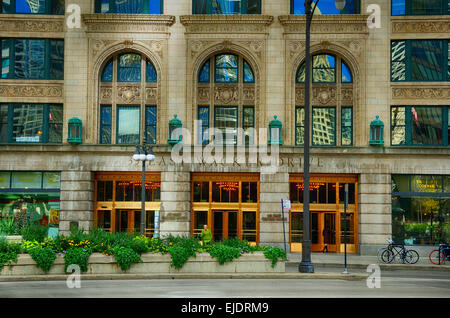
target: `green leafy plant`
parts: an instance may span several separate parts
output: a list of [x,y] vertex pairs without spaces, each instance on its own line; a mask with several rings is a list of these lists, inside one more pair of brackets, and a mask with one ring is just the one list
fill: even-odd
[[13,235],[18,234],[18,226],[13,217],[1,217],[0,220],[0,235]]
[[150,250],[149,247],[149,240],[147,237],[143,236],[137,236],[132,239],[131,249],[132,248],[136,253],[140,254],[148,252]]
[[26,240],[28,241],[22,241],[21,247],[24,252],[29,253],[32,249],[36,248],[41,247],[41,244],[35,240],[31,241]]
[[163,240],[159,238],[151,238],[148,245],[149,247],[149,252],[156,253],[167,254],[169,251],[169,246],[167,246]]
[[272,260],[272,267],[275,267],[276,264],[279,258],[284,259],[286,258],[286,254],[284,250],[282,248],[274,246],[265,246],[263,249],[265,257]]
[[65,267],[64,269],[66,273],[69,265],[74,264],[79,266],[81,272],[87,272],[88,268],[88,260],[91,253],[91,250],[80,247],[72,247],[74,248],[69,248],[66,252],[64,257],[65,261]]
[[112,249],[112,252],[117,263],[122,270],[128,270],[131,266],[132,263],[136,263],[143,262],[137,253],[137,252],[132,249],[127,247],[120,246]]
[[50,246],[46,246],[48,247],[36,247],[29,250],[29,253],[38,266],[46,272],[52,267],[56,258],[55,252],[54,252]]
[[11,262],[17,262],[18,255],[21,251],[21,248],[19,244],[13,243],[8,243],[6,239],[0,237],[0,269],[5,265],[11,265]]
[[22,228],[21,233],[23,240],[34,241],[42,242],[47,235],[48,228],[45,226],[34,223],[36,224],[31,224],[26,226]]
[[183,266],[191,256],[195,257],[196,255],[194,251],[194,253],[190,250],[182,246],[178,245],[174,245],[170,247],[169,246],[168,250],[171,255],[171,266],[175,268],[175,269],[179,269],[183,267]]
[[213,257],[216,258],[219,262],[219,264],[223,265],[224,263],[233,261],[235,259],[239,258],[241,254],[241,250],[239,248],[226,245],[222,244],[216,244],[209,250],[209,254]]

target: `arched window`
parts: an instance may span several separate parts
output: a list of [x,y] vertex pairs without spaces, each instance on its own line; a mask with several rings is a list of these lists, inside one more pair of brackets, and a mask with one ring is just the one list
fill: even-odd
[[135,14],[163,14],[163,0],[95,0],[95,13],[112,13]]
[[157,74],[156,69],[152,62],[144,56],[138,53],[132,52],[117,54],[111,58],[105,63],[100,75],[100,83],[99,102],[100,106],[99,115],[99,144],[137,144],[143,142],[154,144],[157,142],[157,133],[156,129],[157,121]]
[[[312,88],[311,101],[311,142],[313,146],[353,146],[353,77],[350,69],[345,61],[335,55],[323,53],[312,56],[311,75]],[[295,145],[303,145],[304,141],[304,93],[305,71],[305,65],[303,62],[297,70],[295,79],[296,91],[295,124]]]
[[[197,114],[197,120],[201,121],[198,133],[198,144],[207,144],[211,141],[227,144],[253,144],[254,140],[253,128],[255,127],[255,107],[254,96],[255,76],[252,68],[248,62],[241,56],[231,53],[222,53],[209,57],[203,64],[198,73],[197,101],[198,105]],[[219,140],[218,136],[211,136],[207,133],[209,128],[215,128],[219,130],[223,139]],[[243,134],[239,134],[240,129],[243,129]]]

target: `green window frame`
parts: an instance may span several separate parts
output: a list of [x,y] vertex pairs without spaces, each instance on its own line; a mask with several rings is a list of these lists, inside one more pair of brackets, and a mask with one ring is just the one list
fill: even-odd
[[110,105],[101,105],[100,108],[100,133],[99,140],[100,144],[111,144],[112,142],[112,106]]
[[[192,0],[192,13],[195,14],[261,14],[261,0]],[[237,5],[238,2],[240,4],[239,8],[231,8],[232,5]],[[220,8],[224,8],[221,10]]]
[[[450,111],[448,106],[391,106],[391,113],[390,134],[391,142],[391,146],[423,146],[446,147],[450,145],[450,132],[449,123]],[[424,140],[436,140],[440,135],[441,143],[431,142],[424,142]],[[436,120],[440,118],[440,122]]]
[[297,106],[295,109],[295,145],[304,145],[304,119],[305,114],[304,107],[302,106]]
[[311,122],[312,134],[312,146],[336,146],[336,107],[326,107],[318,106],[316,107],[312,107],[312,118]]
[[[1,59],[2,63],[2,72],[1,79],[48,80],[64,80],[64,39],[10,38],[0,38],[0,50],[2,55]],[[21,45],[29,47],[28,51],[33,50],[30,57],[16,52]],[[19,67],[26,64],[26,67]]]
[[341,145],[344,146],[353,146],[353,107],[341,107]]
[[421,40],[395,40],[391,41],[391,82],[420,82],[424,81],[429,82],[450,81],[450,71],[449,40],[429,39]]
[[[238,110],[238,106],[216,106],[214,109],[214,127],[222,132],[222,143],[217,144],[233,145],[237,145],[237,132],[239,120]],[[233,139],[230,144],[230,132],[226,131],[230,129],[236,131],[232,135]],[[232,122],[233,120],[234,124],[234,128],[227,124],[227,122]],[[226,124],[224,125],[218,126],[218,122],[222,122]],[[223,116],[221,121],[219,116]],[[217,142],[214,135],[215,144]]]
[[[34,7],[30,7],[28,1],[24,0],[0,0],[1,6],[1,13],[8,14],[31,14],[60,15],[65,15],[65,0],[48,0],[33,2]],[[35,12],[30,12],[33,10]]]
[[[9,104],[0,104],[0,113],[2,116],[0,123],[0,142],[7,143],[22,143],[26,144],[31,143],[44,143],[57,144],[62,143],[63,113],[63,104],[48,104],[26,103],[11,103]],[[20,113],[27,121],[20,119]]]
[[[116,108],[116,144],[140,144],[141,128],[141,106],[119,105]],[[128,138],[125,133],[125,131],[132,129],[128,134]],[[133,112],[138,113],[137,118],[133,116]],[[126,116],[123,121],[122,117]]]
[[198,113],[197,118],[200,122],[201,120],[201,125],[199,128],[199,137],[198,135],[199,144],[205,145],[209,143],[209,124],[210,118],[209,120],[210,113],[209,106],[202,105],[198,107]]
[[[244,132],[243,139],[243,144],[246,145],[253,145],[255,140],[254,131],[255,121],[255,111],[254,106],[244,106],[243,109],[242,123],[242,127]],[[246,130],[251,129],[248,131]]]
[[[391,16],[415,16],[440,15],[450,15],[450,0],[391,0]],[[414,6],[414,3],[418,5],[423,4],[422,10]]]
[[146,109],[145,116],[145,140],[146,144],[156,144],[157,138],[157,106],[153,105],[149,106],[148,104],[145,108]]
[[[95,13],[112,14],[163,14],[164,10],[164,0],[146,0],[142,1],[143,7],[142,5],[141,9],[139,13],[135,8],[130,7],[132,12],[121,12],[120,8],[117,5],[118,0],[95,0],[95,7],[94,9]],[[122,4],[129,2],[133,2],[133,0],[129,0],[125,1],[122,1]]]

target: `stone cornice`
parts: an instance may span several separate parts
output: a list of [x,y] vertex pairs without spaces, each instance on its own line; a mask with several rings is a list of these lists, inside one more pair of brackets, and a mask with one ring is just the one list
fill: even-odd
[[184,15],[180,17],[180,21],[183,26],[185,26],[186,33],[269,33],[267,28],[273,21],[273,16],[265,15]]
[[42,15],[20,14],[1,14],[0,25],[0,32],[11,32],[38,33],[32,36],[39,36],[39,33],[47,33],[41,36],[49,37],[49,33],[55,33],[64,32],[64,25],[65,17],[62,15]]
[[421,82],[411,83],[396,83],[391,85],[391,95],[393,104],[400,105],[404,104],[425,105],[429,105],[432,99],[434,104],[443,105],[447,105],[450,98],[449,82],[442,82],[438,83],[430,82]]
[[0,97],[12,99],[17,98],[40,98],[61,99],[63,98],[64,86],[63,81],[28,81],[26,80],[22,81],[0,80]]
[[[368,15],[347,14],[349,15],[315,15],[312,21],[311,28],[311,33],[346,34],[346,33],[355,34],[353,33],[362,34],[368,34],[367,19]],[[306,19],[305,15],[282,15],[277,18],[284,29],[284,34],[295,33],[305,33]]]
[[450,18],[447,14],[447,16],[433,16],[431,20],[429,16],[396,16],[391,17],[391,32],[394,34],[414,33],[414,37],[418,34],[427,33],[436,33],[441,34],[450,32]]
[[83,14],[82,19],[87,27],[87,32],[120,32],[139,32],[162,33],[168,33],[168,27],[173,25],[175,21],[175,16],[163,15],[132,14]]

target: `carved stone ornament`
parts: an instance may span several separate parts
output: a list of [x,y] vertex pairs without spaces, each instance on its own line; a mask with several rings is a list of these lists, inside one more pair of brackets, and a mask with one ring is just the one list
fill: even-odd
[[140,95],[141,88],[137,86],[123,86],[117,88],[117,95],[120,100],[125,103],[131,103],[135,101],[135,100],[139,100],[141,96]]
[[5,97],[63,97],[63,84],[58,85],[40,84],[41,85],[29,84],[21,84],[16,83],[12,84],[0,85],[0,96]]
[[47,33],[52,32],[64,32],[64,16],[47,16],[43,17],[42,15],[34,16],[30,14],[23,15],[19,14],[2,14],[0,21],[0,31],[5,32],[11,31],[20,32],[36,32],[40,33],[43,32]]
[[450,21],[448,17],[433,16],[433,20],[428,17],[392,17],[391,28],[393,33],[446,33],[450,32]]
[[[353,14],[349,15],[319,15],[314,18],[311,25],[311,33],[322,33],[331,34],[344,33],[346,34],[351,33],[368,34],[367,19],[369,15],[362,15]],[[305,15],[282,15],[278,17],[280,23],[283,25],[285,33],[304,34],[306,23]]]
[[243,95],[242,97],[245,102],[249,102],[254,103],[255,101],[255,88],[253,87],[244,87],[242,91]]
[[103,100],[110,100],[112,96],[112,88],[110,87],[102,87],[100,91],[100,98]]
[[82,19],[87,27],[87,32],[105,32],[110,33],[114,32],[121,33],[125,32],[142,33],[168,33],[168,29],[175,21],[175,16],[163,15],[132,14],[83,14]]
[[326,105],[332,103],[336,103],[336,88],[334,87],[313,87],[312,92],[313,98],[312,102],[318,104],[322,105]]
[[232,102],[236,102],[239,100],[239,96],[238,87],[236,86],[221,86],[217,87],[216,85],[215,90],[215,95],[214,99],[216,104],[217,103],[228,104]]
[[431,100],[436,99],[440,100],[441,99],[450,99],[450,90],[448,87],[430,88],[406,87],[393,87],[392,90],[392,99],[429,99]]
[[158,95],[157,91],[158,91],[156,87],[151,87],[153,88],[146,88],[145,93],[146,101],[149,102],[156,102],[158,97]]
[[201,102],[209,103],[210,99],[210,90],[209,86],[207,87],[200,87],[199,86],[198,91],[197,97],[200,103]]
[[273,21],[273,16],[263,15],[258,15],[186,15],[180,16],[180,21],[185,28],[186,33],[227,33],[225,34],[234,33],[242,34],[249,33],[268,33],[268,27]]

